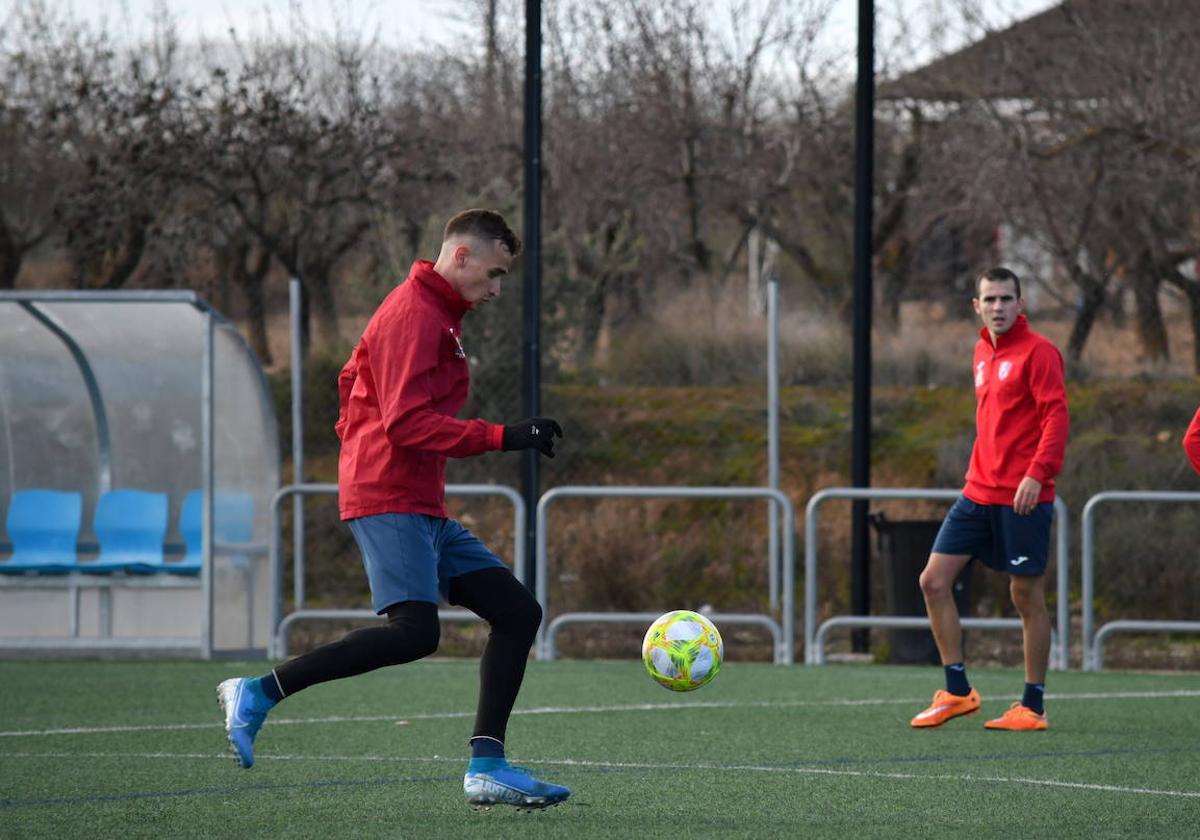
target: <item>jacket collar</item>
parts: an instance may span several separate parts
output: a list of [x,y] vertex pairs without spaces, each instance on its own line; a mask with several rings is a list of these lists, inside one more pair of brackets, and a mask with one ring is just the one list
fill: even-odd
[[409,274],[409,280],[416,282],[423,288],[431,292],[447,311],[455,317],[460,317],[472,308],[472,304],[456,292],[444,277],[435,270],[432,262],[425,260],[416,260],[411,267]]
[[[995,348],[997,350],[1009,346],[1018,342],[1030,332],[1025,314],[1019,314],[1010,330],[996,337]],[[991,344],[991,333],[985,325],[980,331],[980,338]]]

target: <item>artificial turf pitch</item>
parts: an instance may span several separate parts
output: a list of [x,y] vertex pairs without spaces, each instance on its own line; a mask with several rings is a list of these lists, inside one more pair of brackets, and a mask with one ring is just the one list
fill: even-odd
[[214,688],[225,676],[262,674],[263,662],[0,662],[0,837],[470,838],[965,838],[1200,837],[1200,674],[1051,673],[1048,685],[1049,732],[985,732],[982,724],[1018,697],[1023,679],[1019,670],[970,669],[984,700],[982,713],[930,730],[913,730],[907,723],[941,684],[940,668],[870,665],[778,666],[729,662],[714,682],[697,692],[675,695],[652,682],[637,662],[532,662],[508,734],[509,759],[573,790],[568,803],[531,815],[502,807],[476,814],[463,802],[461,784],[477,689],[476,662],[434,659],[314,687],[276,708],[259,736],[257,766],[241,771],[227,753]]

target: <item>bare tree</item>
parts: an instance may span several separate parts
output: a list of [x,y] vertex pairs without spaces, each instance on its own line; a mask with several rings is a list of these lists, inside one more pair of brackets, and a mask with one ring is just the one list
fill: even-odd
[[[1117,282],[1132,290],[1143,357],[1152,362],[1168,358],[1169,345],[1160,292],[1165,281],[1188,292],[1189,276],[1182,268],[1196,251],[1195,226],[1185,197],[1196,191],[1198,106],[1191,82],[1198,67],[1185,23],[1192,16],[1187,4],[1174,0],[1150,0],[1142,4],[1065,3],[1003,33],[983,31],[984,39],[899,81],[903,93],[934,103],[954,155],[947,157],[939,179],[966,200],[953,214],[960,218],[990,213],[993,225],[1004,222],[1055,259],[1068,283],[1064,291],[1049,277],[1041,278],[1048,293],[1076,313],[1066,355],[1078,363],[1098,314],[1109,306]],[[979,22],[973,5],[963,4],[967,18]]]
[[798,239],[786,217],[792,216],[785,194],[796,169],[796,140],[788,131],[786,110],[774,96],[784,57],[804,49],[818,25],[805,4],[796,2],[655,5],[615,0],[557,5],[548,20],[550,55],[547,131],[547,214],[559,224],[553,242],[562,250],[566,271],[580,300],[575,333],[580,359],[588,359],[601,335],[642,319],[646,306],[661,290],[718,288],[740,271],[751,230],[759,228],[788,248]]
[[[13,288],[25,258],[48,238],[54,227],[54,213],[59,194],[66,182],[66,174],[60,166],[52,144],[44,142],[46,134],[40,104],[36,99],[24,97],[16,90],[17,80],[11,75],[0,86],[0,288]],[[20,74],[19,62],[5,64],[4,69],[15,76]]]
[[[231,211],[245,230],[292,275],[302,280],[325,342],[338,336],[336,299],[333,288],[335,267],[360,246],[373,224],[370,207],[400,182],[395,153],[404,135],[382,118],[380,82],[364,72],[367,45],[340,41],[324,52],[315,43],[300,41],[281,46],[258,43],[236,71],[214,68],[207,87],[194,99],[191,163],[182,176]],[[228,239],[243,256],[233,264],[243,265],[249,247],[238,235]],[[241,280],[256,283],[262,274],[257,270],[237,273]]]
[[162,29],[151,50],[121,48],[103,31],[93,31],[59,15],[46,3],[32,2],[14,19],[11,35],[20,48],[6,59],[5,125],[9,141],[16,141],[7,158],[11,171],[5,185],[19,191],[4,202],[3,225],[4,282],[11,284],[24,254],[53,235],[72,258],[76,284],[114,289],[125,284],[140,265],[155,223],[168,213],[171,200],[164,175],[171,167],[171,144],[162,131],[164,117],[175,101],[174,59],[177,46],[171,28]]

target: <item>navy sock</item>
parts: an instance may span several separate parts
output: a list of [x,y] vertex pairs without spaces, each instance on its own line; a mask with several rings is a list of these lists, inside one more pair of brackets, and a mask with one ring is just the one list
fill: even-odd
[[1022,704],[1039,714],[1044,714],[1044,692],[1045,688],[1044,683],[1025,683]]
[[957,696],[966,696],[970,694],[971,688],[966,675],[964,664],[960,662],[944,666],[945,677],[946,681],[946,690],[950,693]]
[[278,704],[285,696],[280,686],[273,670],[267,674],[261,677],[257,678],[258,685],[262,693],[273,702]]
[[504,758],[504,747],[503,743],[497,739],[486,736],[473,736],[470,741],[471,753],[471,758]]

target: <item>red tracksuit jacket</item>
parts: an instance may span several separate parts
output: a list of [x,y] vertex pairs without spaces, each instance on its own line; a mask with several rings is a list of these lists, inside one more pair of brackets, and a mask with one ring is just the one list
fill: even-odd
[[1183,447],[1194,470],[1200,474],[1200,410],[1198,410],[1185,433],[1183,440]]
[[340,413],[335,429],[341,441],[339,464],[339,509],[342,520],[384,513],[420,513],[445,518],[445,458],[466,457],[501,448],[503,426],[479,420],[461,420],[454,418],[468,397],[469,368],[461,337],[462,317],[471,307],[426,260],[414,262],[406,281],[394,289],[375,312],[338,378]]
[[988,330],[983,327],[974,354],[974,376],[977,404],[977,432],[963,493],[975,503],[1011,505],[1018,484],[1027,475],[1043,483],[1039,503],[1055,500],[1055,477],[1062,469],[1069,428],[1069,418],[1062,357],[1055,345],[1031,330],[1023,314],[1009,331],[999,336],[993,347]]

